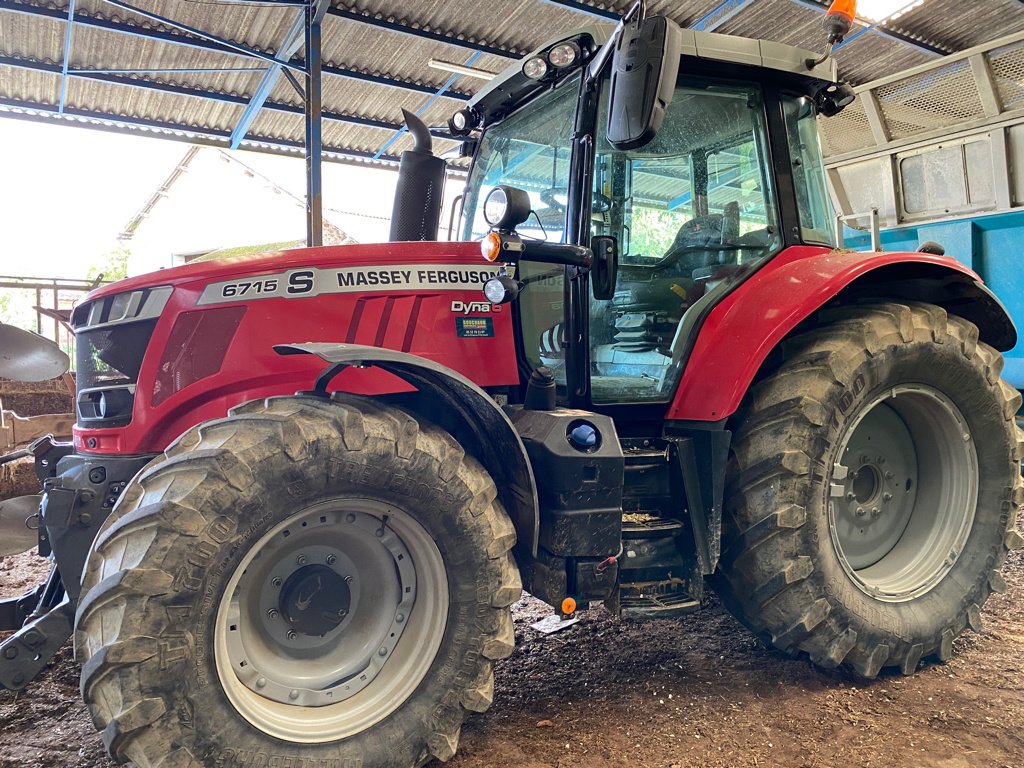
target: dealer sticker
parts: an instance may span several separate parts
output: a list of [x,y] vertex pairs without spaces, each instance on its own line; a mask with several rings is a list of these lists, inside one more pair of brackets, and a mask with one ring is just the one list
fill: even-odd
[[493,320],[489,317],[456,317],[455,320],[457,336],[461,338],[489,338],[494,337]]

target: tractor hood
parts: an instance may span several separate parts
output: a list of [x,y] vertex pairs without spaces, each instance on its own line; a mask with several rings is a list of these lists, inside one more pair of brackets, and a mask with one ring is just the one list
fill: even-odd
[[247,254],[194,263],[135,276],[105,285],[89,293],[81,303],[81,307],[98,298],[140,289],[225,279],[235,277],[269,275],[291,269],[308,266],[324,268],[434,262],[476,264],[482,267],[489,266],[481,258],[478,244],[473,242],[428,242],[416,241],[301,248],[258,254]]

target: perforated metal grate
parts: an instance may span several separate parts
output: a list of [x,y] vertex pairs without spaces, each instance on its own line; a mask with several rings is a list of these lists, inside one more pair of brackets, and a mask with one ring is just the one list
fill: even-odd
[[865,111],[859,98],[838,115],[826,118],[820,117],[818,122],[823,151],[826,156],[835,156],[867,148],[874,144],[873,138]]
[[960,60],[948,65],[879,87],[875,91],[891,139],[898,139],[984,117],[984,112],[968,60]]
[[1024,42],[1019,42],[990,51],[987,55],[989,65],[999,97],[1005,110],[1011,110],[1024,108]]

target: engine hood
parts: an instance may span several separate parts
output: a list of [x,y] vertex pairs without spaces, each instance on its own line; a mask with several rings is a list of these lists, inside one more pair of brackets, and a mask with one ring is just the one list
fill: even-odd
[[325,267],[398,264],[424,262],[460,263],[486,265],[475,242],[418,242],[392,242],[293,249],[259,254],[247,254],[194,263],[128,278],[97,288],[86,296],[82,303],[122,292],[159,286],[173,286],[185,283],[203,282],[240,276],[256,276],[299,267]]

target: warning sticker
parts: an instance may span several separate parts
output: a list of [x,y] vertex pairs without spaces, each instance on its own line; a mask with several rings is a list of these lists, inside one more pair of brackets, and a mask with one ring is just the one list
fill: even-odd
[[201,305],[270,298],[304,298],[333,293],[430,290],[434,291],[482,289],[484,283],[499,272],[500,267],[487,265],[471,266],[436,264],[399,265],[351,267],[323,269],[313,267],[292,269],[281,273],[212,283],[206,286],[197,303]]
[[493,320],[489,317],[456,317],[455,320],[457,336],[461,338],[489,338],[494,337]]

